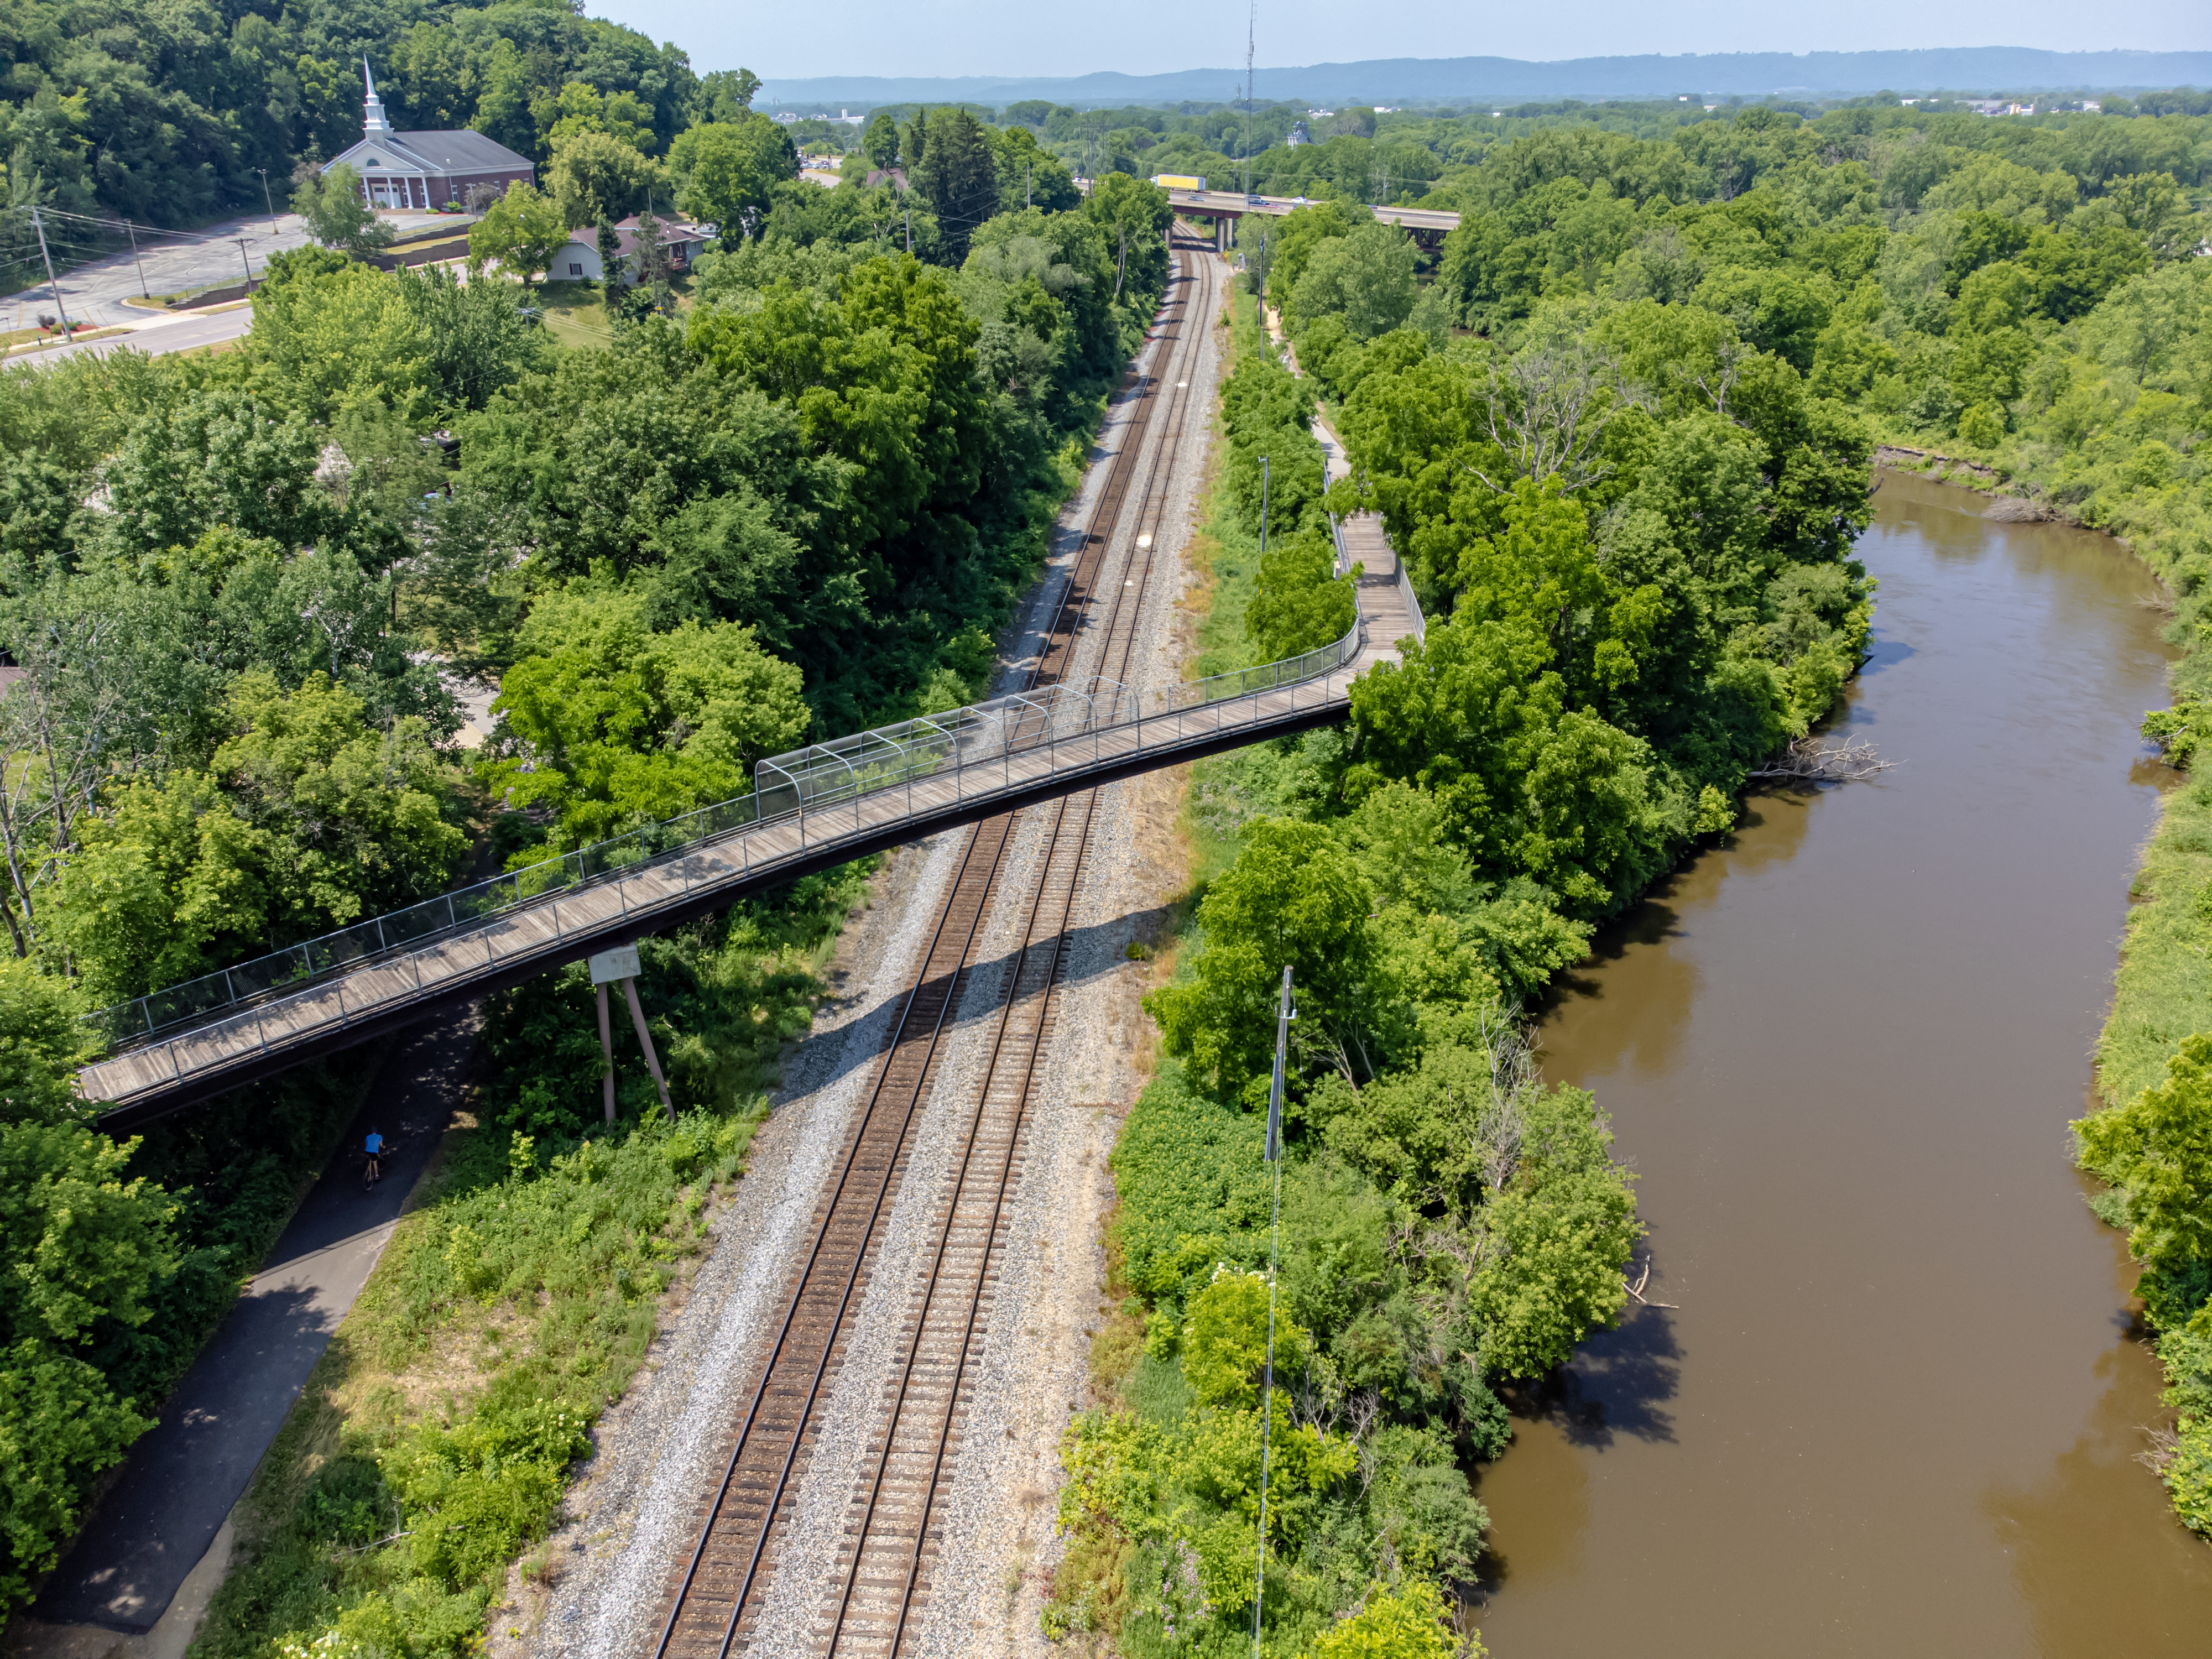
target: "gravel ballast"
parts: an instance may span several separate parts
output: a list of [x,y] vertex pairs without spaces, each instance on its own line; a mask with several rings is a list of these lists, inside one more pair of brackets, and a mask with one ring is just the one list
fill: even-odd
[[[773,1115],[756,1137],[750,1170],[715,1218],[713,1241],[629,1395],[598,1426],[595,1448],[534,1582],[515,1578],[516,1605],[494,1619],[494,1650],[578,1656],[651,1654],[671,1577],[691,1549],[699,1503],[720,1480],[728,1443],[784,1307],[816,1206],[862,1104],[970,832],[962,829],[900,853],[878,883],[872,908],[848,932],[838,961],[851,989],[824,1004],[811,1036],[792,1055]],[[1120,1117],[1138,1089],[1149,1026],[1137,1005],[1146,969],[1123,950],[1179,880],[1171,847],[1176,793],[1168,775],[1148,775],[1099,791],[1083,881],[1074,900],[1054,1038],[1040,1066],[1006,1237],[955,1456],[934,1511],[945,1534],[904,1650],[921,1656],[1038,1650],[1036,1569],[1048,1558],[1060,1432],[1084,1396],[1103,1266],[1097,1226],[1112,1194],[1104,1167]],[[882,1418],[914,1293],[989,1063],[994,1018],[1027,926],[1030,897],[1049,849],[1054,812],[1040,807],[1018,825],[958,1010],[791,1516],[774,1550],[751,1653],[812,1653],[812,1632]],[[1182,560],[1210,434],[1217,305],[1191,307],[1186,327],[1201,335],[1187,392],[1194,401],[1170,465],[1127,680],[1157,685],[1181,678],[1176,624],[1188,579]],[[1055,550],[1011,641],[1002,690],[1019,683],[1056,608],[1106,469],[1095,465],[1062,519]],[[1132,503],[1172,424],[1164,406],[1139,459]],[[1086,628],[1073,672],[1093,673],[1106,629]],[[1107,549],[1106,572],[1134,553],[1129,514]]]

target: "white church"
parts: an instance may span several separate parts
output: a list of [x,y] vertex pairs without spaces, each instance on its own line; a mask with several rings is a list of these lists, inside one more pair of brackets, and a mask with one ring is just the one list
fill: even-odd
[[350,166],[360,177],[367,200],[374,207],[430,210],[448,204],[465,204],[471,186],[483,183],[501,192],[513,181],[534,183],[534,163],[483,134],[469,130],[395,132],[387,118],[364,58],[365,112],[363,138],[323,167],[325,174],[341,164]]

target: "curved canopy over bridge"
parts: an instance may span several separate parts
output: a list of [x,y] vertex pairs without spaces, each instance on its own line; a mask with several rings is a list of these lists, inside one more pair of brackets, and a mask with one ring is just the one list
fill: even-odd
[[78,1073],[82,1096],[103,1103],[101,1126],[119,1132],[261,1077],[386,1033],[582,957],[723,908],[738,898],[873,852],[1045,799],[1345,718],[1352,680],[1423,628],[1418,607],[1376,520],[1364,515],[1339,527],[1339,570],[1360,563],[1357,622],[1343,640],[1297,659],[1153,691],[1098,681],[1016,695],[836,739],[759,763],[752,793],[459,890],[100,1012],[110,1054]]

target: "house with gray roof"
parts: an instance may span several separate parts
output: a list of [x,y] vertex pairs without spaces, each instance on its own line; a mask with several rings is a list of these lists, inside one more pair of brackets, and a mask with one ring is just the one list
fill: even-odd
[[323,166],[325,174],[340,164],[349,165],[361,178],[363,191],[372,207],[429,210],[448,204],[465,204],[471,186],[483,183],[500,192],[514,181],[534,183],[534,163],[483,134],[470,130],[395,131],[386,117],[365,58],[365,117],[363,138]]

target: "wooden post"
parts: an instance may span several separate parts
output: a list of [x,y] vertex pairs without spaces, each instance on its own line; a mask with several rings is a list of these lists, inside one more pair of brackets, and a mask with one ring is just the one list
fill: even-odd
[[[605,1062],[603,1083],[605,1118],[610,1125],[616,1121],[615,1075],[611,1042],[608,984],[619,978],[629,987],[640,967],[637,946],[635,943],[592,955],[588,962],[589,975],[594,988],[599,1026]],[[646,1045],[647,1059],[658,1083],[660,1074],[648,1039]],[[629,1005],[635,1012],[638,1006],[635,989],[629,990]],[[664,1103],[667,1097],[665,1085],[661,1090]],[[641,1019],[640,1034],[645,1035]]]
[[595,986],[598,1022],[605,1064],[603,1079],[605,1121],[611,1125],[616,1118],[614,1062],[611,1047],[609,1000],[606,984],[603,981]]
[[664,1109],[672,1123],[675,1118],[672,1100],[660,1068],[633,977],[624,977],[623,983],[629,1011],[651,1073],[655,1082]]

